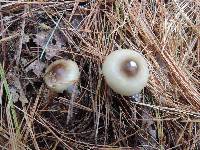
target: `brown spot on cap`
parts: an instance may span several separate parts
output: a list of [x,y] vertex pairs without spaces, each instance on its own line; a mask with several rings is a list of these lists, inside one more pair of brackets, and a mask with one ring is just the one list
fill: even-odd
[[62,80],[63,76],[66,75],[66,66],[60,63],[61,64],[58,64],[54,66],[52,66],[52,67],[49,71],[48,73],[51,77],[52,80]]
[[129,60],[125,60],[124,63],[123,61],[120,69],[122,73],[123,72],[127,77],[132,77],[136,75],[138,71],[138,66],[136,62],[130,59]]
[[69,60],[60,59],[58,60],[57,60],[52,63],[47,67],[46,72],[44,78],[46,85],[52,90],[61,93],[76,82],[77,81],[78,81],[80,74],[79,69],[75,61]]

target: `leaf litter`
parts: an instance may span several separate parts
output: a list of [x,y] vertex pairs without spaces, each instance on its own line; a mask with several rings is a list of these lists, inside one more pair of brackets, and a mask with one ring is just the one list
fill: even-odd
[[9,72],[7,75],[8,80],[10,88],[10,91],[12,95],[12,99],[14,103],[18,102],[19,101],[21,102],[23,106],[28,103],[28,100],[25,95],[23,88],[19,79],[17,76],[15,76],[13,72]]
[[[48,44],[45,52],[46,52],[45,56],[47,60],[49,60],[55,56],[58,56],[60,51],[62,51],[62,49],[65,44],[63,40],[64,39],[61,39],[58,35],[58,33],[55,33],[50,43]],[[36,37],[33,41],[39,46],[41,46],[41,48],[45,47],[46,44],[48,40],[51,33],[51,30],[47,30],[49,31],[43,31],[39,32],[35,35]]]
[[[199,42],[199,4],[196,0],[189,1],[185,0],[153,1],[128,1],[118,0],[82,2],[62,1],[52,2],[44,1],[2,3],[2,9],[0,13],[2,38],[0,42],[1,46],[0,57],[1,63],[6,63],[4,69],[9,83],[9,87],[15,101],[22,103],[23,107],[16,103],[17,113],[17,119],[21,122],[20,137],[16,132],[9,113],[4,105],[8,102],[3,89],[0,96],[3,102],[1,109],[1,128],[7,132],[7,145],[0,141],[0,145],[7,149],[101,149],[199,149],[199,135],[200,129],[199,120],[200,116],[199,109],[200,86],[199,81]],[[151,74],[148,84],[140,94],[129,97],[124,97],[113,92],[106,84],[100,72],[102,63],[106,55],[119,48],[132,48],[144,54],[150,66]],[[66,93],[54,93],[44,86],[43,77],[45,67],[55,60],[62,58],[68,58],[77,62],[81,71],[80,81],[77,85],[77,96],[73,97],[73,91]],[[13,56],[13,52],[20,52],[20,63],[16,64]],[[44,49],[44,59],[38,59]],[[23,43],[21,47],[16,43]],[[18,34],[24,33],[22,37]],[[7,57],[1,58],[4,54]]]
[[45,63],[37,59],[35,60],[24,69],[26,70],[24,71],[29,72],[31,69],[36,76],[37,74],[37,77],[41,77],[42,74],[45,67]]

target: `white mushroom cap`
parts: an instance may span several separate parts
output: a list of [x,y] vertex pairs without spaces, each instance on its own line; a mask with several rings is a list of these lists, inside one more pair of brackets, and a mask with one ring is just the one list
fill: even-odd
[[76,83],[79,80],[80,74],[78,66],[75,61],[70,60],[60,59],[61,60],[57,60],[52,63],[47,67],[44,78],[46,84],[50,89],[59,93],[61,93],[69,87]]
[[120,50],[114,51],[106,57],[104,62],[103,65],[102,71],[104,76],[107,83],[113,91],[125,96],[131,96],[135,94],[140,92],[146,85],[148,80],[149,74],[148,64],[147,63],[143,55],[133,50],[127,49],[122,49]]

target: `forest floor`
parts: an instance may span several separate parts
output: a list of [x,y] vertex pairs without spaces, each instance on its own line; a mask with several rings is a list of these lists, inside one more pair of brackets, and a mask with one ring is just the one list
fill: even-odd
[[[17,150],[34,149],[39,150],[92,149],[133,149],[137,150],[170,149],[200,149],[200,2],[196,0],[91,0],[59,1],[37,0],[12,1],[0,0],[0,7],[0,135],[0,149]],[[137,50],[144,55],[149,65],[150,73],[148,84],[141,93],[128,97],[122,96],[112,91],[106,83],[102,74],[102,64],[106,56],[113,51],[121,48]],[[48,65],[59,58],[72,59],[77,63],[81,71],[80,80],[77,84],[76,96],[66,92],[58,94],[48,89],[43,80],[45,71]]]

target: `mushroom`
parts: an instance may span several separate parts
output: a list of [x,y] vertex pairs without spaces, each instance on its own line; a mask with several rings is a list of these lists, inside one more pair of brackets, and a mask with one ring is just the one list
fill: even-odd
[[73,85],[79,80],[80,74],[78,66],[75,62],[71,60],[59,59],[50,64],[47,68],[45,73],[44,80],[47,86],[52,90],[58,93],[61,93],[68,88]]
[[102,71],[106,81],[112,90],[119,94],[126,96],[132,96],[135,94],[139,93],[146,85],[148,80],[149,74],[148,64],[147,63],[143,55],[133,50],[127,49],[120,49],[122,50],[118,50],[114,51],[106,57],[104,62],[103,65]]

